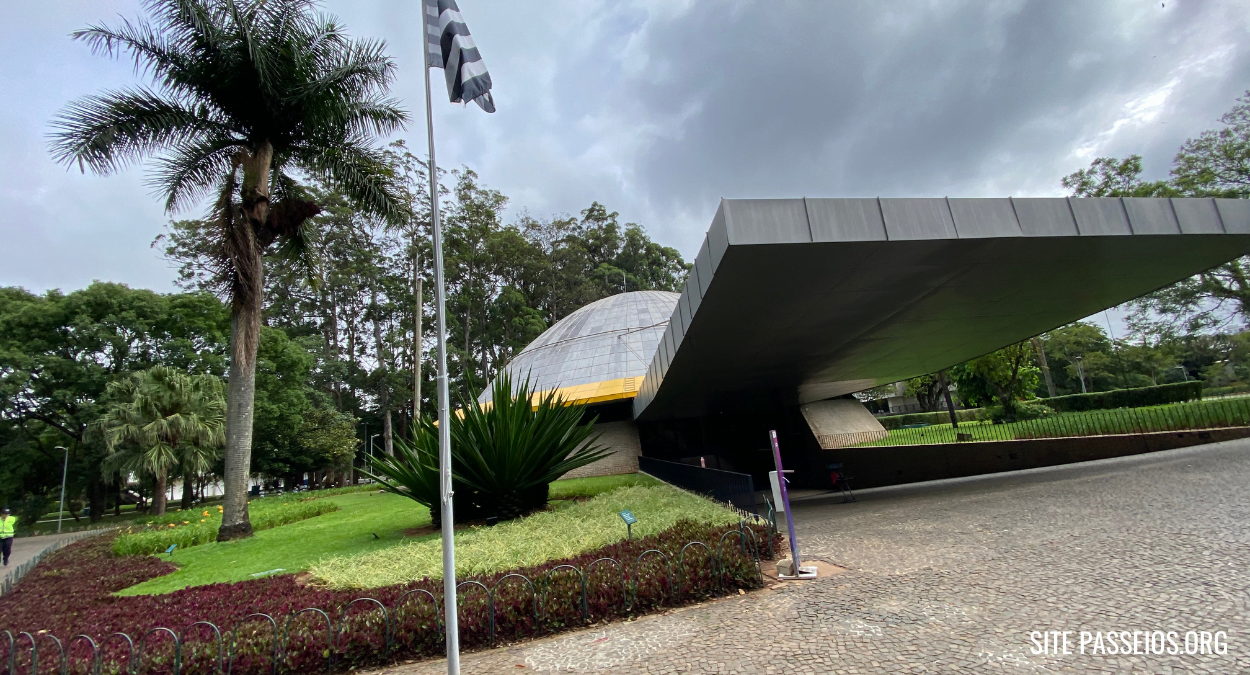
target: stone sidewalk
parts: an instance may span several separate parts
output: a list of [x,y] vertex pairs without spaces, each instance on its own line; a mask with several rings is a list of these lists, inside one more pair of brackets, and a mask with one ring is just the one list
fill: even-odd
[[[798,534],[805,555],[846,567],[849,571],[824,580],[779,584],[765,591],[462,657],[463,673],[542,672],[645,673],[1250,673],[1250,440],[1081,464],[871,491],[854,504],[840,504],[840,498],[802,502],[795,507]],[[1149,631],[1226,631],[1226,655],[1033,654],[1032,631],[1071,631],[1075,651],[1078,632]],[[389,668],[387,672],[408,675],[447,672],[444,661],[432,661]]]

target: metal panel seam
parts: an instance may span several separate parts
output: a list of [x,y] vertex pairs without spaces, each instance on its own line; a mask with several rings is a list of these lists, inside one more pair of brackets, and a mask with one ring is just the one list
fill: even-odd
[[1065,198],[1065,200],[1069,208],[1073,221],[1074,226],[1077,230],[1078,236],[1082,236],[1083,234],[1080,223],[1075,214],[1074,208],[1072,204],[1072,197]]
[[1214,202],[1214,198],[1207,198],[1210,202],[1215,211],[1222,230],[1226,234],[1230,234],[1222,218],[1222,214],[1218,206],[1218,203]]
[[953,215],[953,211],[950,206],[949,196],[944,197],[944,202],[948,210],[948,215],[950,216],[952,227],[955,231],[956,239],[961,238],[956,221]]
[[810,214],[810,209],[808,205],[808,197],[803,197],[804,205],[804,214],[807,225],[809,238],[808,241],[810,243],[815,242],[814,235],[812,230]]
[[1013,216],[1017,223],[1017,227],[1021,234],[1021,236],[1026,236],[1023,230],[1022,222],[1019,220],[1018,213],[1015,206],[1013,197],[1009,196],[1008,199],[1009,204],[1013,212]]
[[[1134,228],[1132,220],[1127,212],[1127,208],[1123,197],[1117,198],[1126,222],[1129,224],[1130,234],[1137,234]],[[1178,231],[1179,229],[1179,220],[1178,222]]]
[[881,198],[877,196],[876,201],[882,221],[882,224],[887,242],[891,240],[890,233],[890,229],[887,221],[886,220],[881,202]]
[[1176,213],[1174,204],[1172,198],[1167,198],[1167,203],[1175,221],[1177,234],[1184,234],[1183,228],[1182,228],[1180,223],[1178,214]]

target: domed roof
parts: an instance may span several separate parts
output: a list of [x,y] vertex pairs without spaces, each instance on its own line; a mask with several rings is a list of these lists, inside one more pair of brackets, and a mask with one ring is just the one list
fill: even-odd
[[[593,402],[634,397],[648,369],[679,298],[679,293],[659,291],[637,291],[610,296],[581,307],[552,326],[513,358],[505,368],[516,384],[528,377],[535,392],[559,389],[568,402]],[[488,386],[478,399],[483,402],[490,400],[492,389]]]

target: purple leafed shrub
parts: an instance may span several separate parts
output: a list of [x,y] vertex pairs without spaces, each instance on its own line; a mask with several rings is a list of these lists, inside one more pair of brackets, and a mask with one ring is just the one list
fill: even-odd
[[[442,654],[442,580],[424,579],[407,584],[362,590],[333,590],[297,582],[295,575],[193,587],[163,595],[118,597],[113,592],[172,571],[173,565],[150,556],[113,556],[111,537],[102,536],[78,542],[47,558],[9,594],[0,599],[0,628],[18,641],[12,651],[6,634],[0,631],[0,669],[16,652],[16,672],[30,673],[30,639],[18,634],[25,630],[38,641],[38,675],[59,673],[61,660],[57,639],[69,649],[68,672],[88,675],[95,652],[83,634],[97,641],[102,673],[121,673],[139,659],[140,673],[214,673],[221,667],[236,673],[272,673],[276,657],[282,672],[316,672],[332,660],[334,670]],[[684,521],[661,533],[639,540],[619,542],[579,556],[494,575],[460,580],[458,615],[462,647],[470,649],[546,635],[580,625],[643,613],[760,585],[756,556],[769,557],[768,530],[761,526],[715,526]],[[124,633],[134,642],[134,655],[126,639],[114,633]]]

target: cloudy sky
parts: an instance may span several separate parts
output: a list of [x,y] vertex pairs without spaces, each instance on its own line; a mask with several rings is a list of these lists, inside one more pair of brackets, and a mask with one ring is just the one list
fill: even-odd
[[[435,101],[440,165],[470,167],[511,199],[508,216],[575,214],[595,199],[645,227],[654,238],[692,258],[721,197],[880,196],[1041,196],[1062,194],[1058,179],[1100,155],[1142,154],[1149,178],[1163,177],[1183,140],[1213,126],[1250,82],[1250,2],[1185,0],[1058,2],[1053,0],[837,2],[639,0],[635,2],[458,0],[495,81],[496,115]],[[175,274],[148,246],[169,218],[144,184],[141,167],[103,179],[53,164],[46,149],[50,118],[71,98],[137,81],[130,64],[97,57],[67,34],[90,23],[140,15],[140,0],[58,0],[6,3],[0,43],[0,285],[74,290],[97,278],[168,291]],[[418,0],[327,0],[324,9],[341,17],[354,34],[385,38],[401,70],[395,93],[413,113],[414,124],[402,135],[415,148],[425,148]]]

